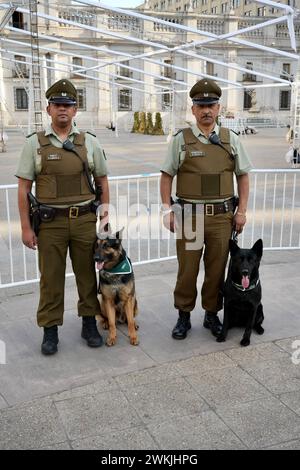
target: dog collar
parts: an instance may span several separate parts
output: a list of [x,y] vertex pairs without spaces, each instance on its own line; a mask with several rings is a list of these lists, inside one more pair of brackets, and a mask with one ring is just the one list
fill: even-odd
[[237,289],[244,292],[247,291],[252,290],[259,284],[260,280],[258,279],[255,283],[251,284],[250,285],[248,288],[244,288],[243,286],[232,281],[232,283],[236,289]]
[[131,263],[127,256],[122,260],[122,261],[112,268],[110,269],[104,269],[105,272],[111,274],[120,274],[118,275],[125,274],[131,274],[132,272],[132,268]]

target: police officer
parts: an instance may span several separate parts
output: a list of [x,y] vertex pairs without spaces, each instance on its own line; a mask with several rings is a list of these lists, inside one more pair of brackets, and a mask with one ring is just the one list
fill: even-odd
[[[204,250],[204,281],[202,287],[202,306],[205,311],[204,324],[216,337],[220,334],[222,326],[217,314],[222,308],[223,300],[221,292],[228,255],[228,244],[233,228],[240,234],[245,224],[249,189],[248,173],[252,166],[248,156],[237,135],[228,129],[219,127],[216,122],[220,107],[221,88],[214,81],[204,78],[196,83],[189,92],[193,102],[192,111],[197,122],[192,127],[180,130],[172,139],[169,145],[167,157],[161,170],[161,190],[163,223],[173,233],[176,229],[176,218],[171,203],[172,180],[177,174],[176,195],[185,216],[185,207],[192,208],[193,228],[197,213],[202,214],[203,243],[194,249],[187,249],[185,231],[176,241],[178,264],[178,273],[174,296],[175,308],[179,310],[178,321],[172,332],[173,339],[184,339],[191,327],[190,313],[195,307],[197,292],[196,287],[200,261]],[[234,173],[236,176],[239,201],[236,212],[234,214],[234,188],[233,177]]]
[[[102,187],[102,203],[109,203],[109,194],[105,156],[96,137],[89,133],[80,132],[73,121],[77,111],[77,92],[73,84],[65,78],[52,85],[45,94],[48,101],[47,112],[51,119],[51,123],[44,131],[32,134],[28,137],[21,154],[16,176],[18,177],[18,200],[22,232],[22,242],[29,248],[34,249],[38,246],[40,276],[40,297],[37,315],[38,326],[45,328],[41,350],[44,355],[57,353],[58,335],[58,326],[63,324],[66,257],[68,248],[76,280],[79,298],[78,305],[78,315],[82,317],[82,336],[90,347],[100,347],[103,341],[96,327],[95,315],[100,313],[93,256],[93,248],[96,237],[96,216],[92,202],[95,198],[91,184],[91,173],[96,184]],[[34,180],[36,187],[36,197],[39,202],[51,208],[49,214],[50,221],[45,220],[40,223],[38,238],[30,226],[28,194],[31,190]],[[72,151],[68,150],[71,144]]]

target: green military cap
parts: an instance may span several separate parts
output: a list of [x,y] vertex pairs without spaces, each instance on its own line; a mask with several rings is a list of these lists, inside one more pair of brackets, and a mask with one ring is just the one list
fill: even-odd
[[192,99],[194,104],[213,104],[218,102],[222,94],[222,91],[215,81],[205,78],[199,81],[191,88],[190,92],[190,96]]
[[69,80],[65,79],[61,79],[53,84],[46,92],[46,97],[49,103],[63,103],[67,104],[76,105],[77,101],[77,92],[74,86]]

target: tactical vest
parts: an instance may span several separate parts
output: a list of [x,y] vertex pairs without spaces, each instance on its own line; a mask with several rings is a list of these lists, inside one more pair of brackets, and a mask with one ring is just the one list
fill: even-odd
[[[201,143],[193,133],[190,127],[182,130],[185,144],[186,155],[184,160],[177,173],[177,181],[176,192],[177,196],[183,199],[197,199],[201,200],[224,199],[234,196],[233,175],[235,164],[226,151],[219,146],[210,143],[206,144]],[[222,144],[231,154],[230,137],[230,133],[229,129],[220,127],[219,136]]]
[[[86,201],[94,199],[87,183],[87,178],[83,170],[83,163],[80,159],[74,152],[65,150],[52,145],[49,136],[45,136],[44,132],[38,132],[37,135],[40,146],[38,152],[41,156],[41,172],[36,179],[36,196],[39,201],[46,204],[55,204],[55,205]],[[83,161],[87,161],[87,150],[85,146],[85,133],[75,134],[74,144]]]

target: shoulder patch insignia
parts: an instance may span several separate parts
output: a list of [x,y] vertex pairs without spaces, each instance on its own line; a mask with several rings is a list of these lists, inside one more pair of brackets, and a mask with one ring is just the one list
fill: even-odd
[[29,138],[35,134],[37,133],[35,131],[31,133],[26,136],[26,138]]
[[96,137],[96,135],[90,131],[86,131],[86,133],[87,133],[95,137]]

